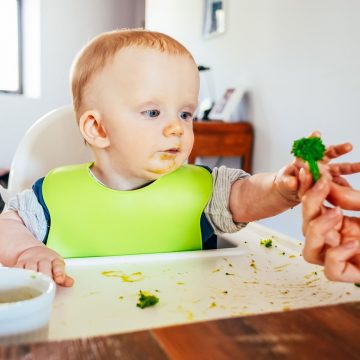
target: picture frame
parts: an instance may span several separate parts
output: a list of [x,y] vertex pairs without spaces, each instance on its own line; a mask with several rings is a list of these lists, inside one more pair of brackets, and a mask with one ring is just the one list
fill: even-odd
[[204,0],[204,6],[205,10],[204,13],[203,32],[203,36],[205,39],[213,37],[224,33],[226,29],[226,0]]
[[226,89],[222,97],[215,103],[208,116],[209,120],[221,120],[227,122],[231,122],[232,115],[236,110],[241,100],[246,93],[246,89],[243,87],[232,87]]

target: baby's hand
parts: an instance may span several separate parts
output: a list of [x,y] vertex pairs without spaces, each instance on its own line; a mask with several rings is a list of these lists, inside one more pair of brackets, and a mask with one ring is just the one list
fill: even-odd
[[312,178],[310,173],[304,169],[306,165],[302,161],[295,160],[293,163],[282,168],[277,174],[274,181],[274,184],[278,192],[289,204],[289,206],[293,206],[297,205],[300,201],[304,193],[311,187],[312,183]]
[[65,263],[61,256],[54,251],[43,245],[32,247],[27,249],[20,254],[14,267],[28,269],[40,272],[45,274],[53,278],[56,283],[62,286],[69,287],[73,286],[74,280],[65,273]]

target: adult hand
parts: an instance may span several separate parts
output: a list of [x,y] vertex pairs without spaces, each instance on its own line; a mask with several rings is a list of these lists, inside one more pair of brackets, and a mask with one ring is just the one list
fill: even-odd
[[360,218],[344,216],[338,208],[329,209],[322,204],[329,194],[332,186],[330,178],[324,174],[313,187],[306,192],[302,199],[303,209],[303,231],[305,238],[305,246],[303,252],[304,259],[311,263],[324,265],[324,272],[328,279],[336,281],[355,282],[360,282]]

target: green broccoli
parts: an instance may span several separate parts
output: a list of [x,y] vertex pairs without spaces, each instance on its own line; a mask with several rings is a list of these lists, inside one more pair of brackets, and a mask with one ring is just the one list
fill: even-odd
[[320,172],[316,161],[322,160],[324,156],[326,148],[322,142],[321,138],[317,137],[311,137],[309,138],[302,138],[294,141],[291,152],[294,156],[300,158],[308,163],[314,182],[316,182],[320,177]]
[[260,244],[267,248],[272,247],[273,243],[272,245],[272,239],[262,239],[261,241],[260,239]]
[[135,305],[140,308],[143,309],[146,307],[153,306],[159,302],[159,298],[156,296],[148,292],[139,290],[139,296],[138,303]]

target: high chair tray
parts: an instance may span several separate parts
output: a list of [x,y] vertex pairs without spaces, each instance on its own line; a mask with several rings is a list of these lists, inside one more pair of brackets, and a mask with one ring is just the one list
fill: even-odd
[[[238,233],[226,235],[220,242],[221,249],[205,251],[98,258],[70,259],[66,261],[68,273],[76,279],[73,288],[64,288],[58,287],[49,328],[49,340],[56,340],[133,331],[177,324],[262,313],[287,311],[293,309],[360,300],[360,289],[352,284],[330,282],[325,278],[321,267],[311,265],[306,263],[301,256],[302,243],[256,223],[252,223]],[[154,306],[142,309],[137,306],[139,290],[151,292],[159,297],[159,303]],[[266,247],[260,244],[261,239],[272,239],[272,247]]]

